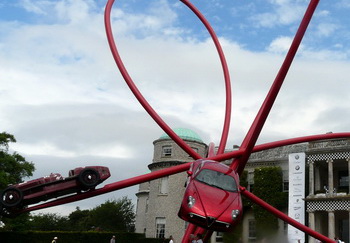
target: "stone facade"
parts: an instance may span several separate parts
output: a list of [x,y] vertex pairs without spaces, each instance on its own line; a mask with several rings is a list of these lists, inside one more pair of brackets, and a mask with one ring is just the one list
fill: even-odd
[[[185,188],[184,186],[187,176],[186,172],[184,172],[140,184],[138,193],[136,194],[138,199],[136,214],[135,230],[139,233],[145,233],[146,237],[153,238],[163,237],[168,238],[171,234],[176,242],[181,242],[186,226],[185,221],[181,220],[177,215]],[[152,163],[147,166],[152,171],[153,171],[193,161],[193,159],[178,146],[174,141],[167,137],[163,138],[161,138],[154,141],[154,153]],[[186,137],[184,139],[189,146],[195,150],[203,157],[206,157],[207,151],[207,145],[197,138]]]
[[[340,237],[344,242],[349,242],[350,197],[349,192],[350,183],[349,181],[350,159],[350,139],[332,139],[334,140],[320,141],[309,143],[307,150],[308,155],[307,159],[309,167],[309,193],[305,200],[308,214],[309,227],[325,235],[329,235],[329,238]],[[314,243],[314,239],[310,237],[309,242]]]

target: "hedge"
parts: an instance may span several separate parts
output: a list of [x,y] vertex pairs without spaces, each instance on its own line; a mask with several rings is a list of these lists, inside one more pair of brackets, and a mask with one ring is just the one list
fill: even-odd
[[104,243],[102,242],[108,243],[113,235],[115,235],[118,243],[162,243],[162,240],[158,239],[150,238],[145,238],[144,234],[132,233],[108,232],[73,232],[51,231],[30,231],[26,232],[0,232],[0,243],[29,243],[27,242],[35,243],[50,243],[54,237],[58,237],[58,243],[62,242],[67,243]]

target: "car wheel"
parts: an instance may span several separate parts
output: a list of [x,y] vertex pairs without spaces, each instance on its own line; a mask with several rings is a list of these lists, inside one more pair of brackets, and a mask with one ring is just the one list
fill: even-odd
[[12,187],[6,189],[2,192],[1,199],[1,204],[5,207],[16,207],[20,205],[23,199],[23,195],[22,191],[16,188]]
[[84,169],[84,170],[80,172],[78,179],[80,183],[83,187],[88,189],[96,187],[99,183],[100,179],[100,175],[99,174],[96,170],[92,169]]

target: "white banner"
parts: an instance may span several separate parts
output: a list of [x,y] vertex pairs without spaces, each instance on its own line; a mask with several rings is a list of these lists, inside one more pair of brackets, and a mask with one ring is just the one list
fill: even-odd
[[[300,223],[305,225],[305,204],[303,198],[305,198],[305,153],[294,153],[289,155],[289,195],[288,212],[288,216],[294,219]],[[305,233],[297,229],[290,225],[288,225],[288,238],[289,242],[298,243],[305,243]]]

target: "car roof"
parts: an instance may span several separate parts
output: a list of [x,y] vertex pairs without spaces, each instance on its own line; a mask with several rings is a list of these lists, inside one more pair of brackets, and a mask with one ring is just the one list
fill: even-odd
[[202,168],[200,169],[208,169],[218,171],[224,173],[228,173],[235,172],[232,170],[226,165],[222,163],[210,160],[201,160],[203,161],[198,162],[202,164]]

